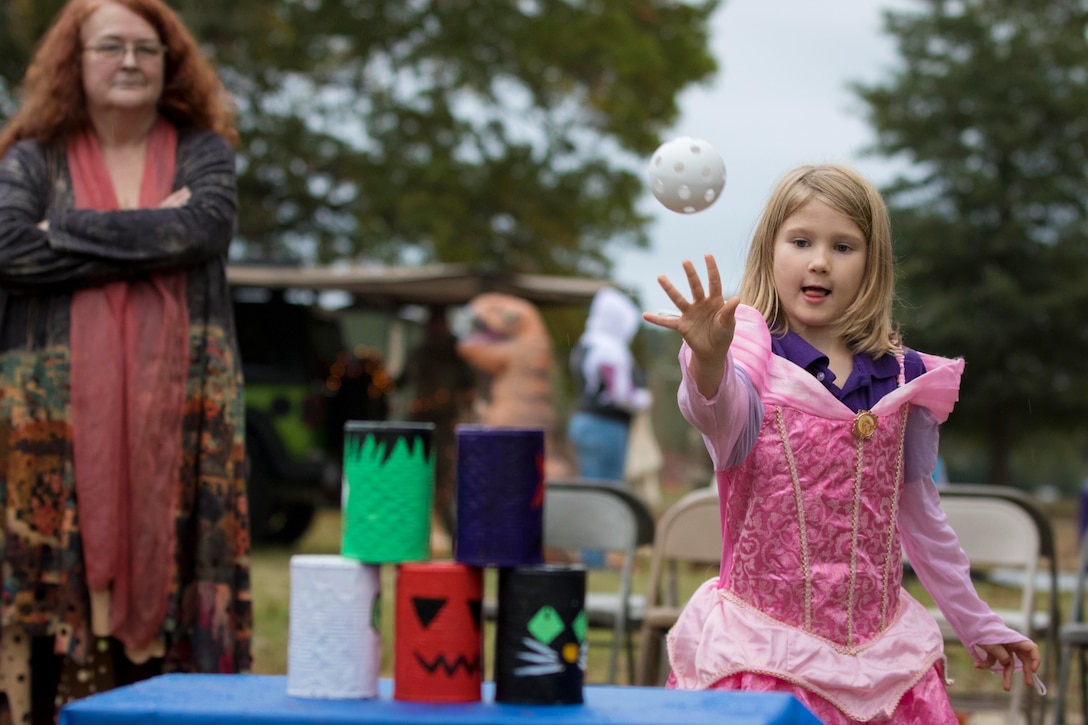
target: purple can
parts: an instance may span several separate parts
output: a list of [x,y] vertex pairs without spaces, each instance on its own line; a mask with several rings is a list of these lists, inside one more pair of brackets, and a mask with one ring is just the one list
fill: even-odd
[[543,563],[544,447],[544,430],[535,428],[505,428],[484,426],[462,425],[457,427],[457,474],[455,560],[467,565],[485,567],[533,566]]

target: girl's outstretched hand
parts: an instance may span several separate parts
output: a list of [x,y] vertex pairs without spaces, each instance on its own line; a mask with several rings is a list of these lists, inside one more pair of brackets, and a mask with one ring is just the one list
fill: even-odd
[[684,339],[691,351],[688,369],[700,394],[709,399],[717,393],[723,379],[727,353],[734,336],[736,323],[735,314],[740,298],[734,297],[727,301],[723,299],[719,273],[713,256],[708,254],[705,258],[708,276],[708,287],[706,293],[692,263],[686,259],[683,264],[691,292],[691,301],[687,300],[664,275],[658,277],[659,283],[676,307],[680,315],[644,313],[643,317],[647,322],[677,331]]
[[735,331],[735,314],[740,298],[723,299],[720,275],[713,255],[707,254],[705,260],[708,276],[706,293],[691,260],[684,260],[683,267],[687,277],[691,295],[690,302],[664,275],[658,276],[658,282],[679,311],[679,316],[657,313],[644,313],[643,318],[652,324],[677,331],[687,343],[694,357],[700,360],[723,363]]

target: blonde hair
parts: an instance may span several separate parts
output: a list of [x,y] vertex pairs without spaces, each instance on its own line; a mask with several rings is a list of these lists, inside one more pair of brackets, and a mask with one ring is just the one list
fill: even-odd
[[811,200],[818,199],[853,221],[864,234],[868,246],[864,274],[857,297],[834,326],[834,332],[846,340],[855,353],[866,353],[875,357],[898,352],[900,348],[899,332],[892,320],[892,305],[894,297],[894,263],[889,215],[881,194],[869,181],[853,169],[835,164],[801,166],[785,175],[772,193],[753,236],[740,289],[741,301],[759,310],[775,334],[783,334],[789,330],[788,318],[782,313],[779,296],[774,284],[773,267],[775,237],[787,218]]

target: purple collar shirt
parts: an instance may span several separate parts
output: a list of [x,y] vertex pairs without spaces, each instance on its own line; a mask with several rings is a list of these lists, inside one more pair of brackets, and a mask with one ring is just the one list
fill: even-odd
[[[899,375],[899,360],[891,354],[875,359],[864,353],[854,355],[854,366],[848,378],[840,385],[829,367],[829,358],[796,333],[791,331],[782,336],[772,335],[772,352],[811,373],[830,392],[845,405],[856,412],[870,409],[884,396],[896,389]],[[905,380],[908,382],[925,372],[925,365],[916,351],[905,348],[904,363]]]

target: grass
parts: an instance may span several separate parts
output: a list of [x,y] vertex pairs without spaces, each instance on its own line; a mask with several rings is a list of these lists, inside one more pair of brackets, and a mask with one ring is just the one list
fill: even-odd
[[[255,672],[262,674],[285,674],[287,669],[287,633],[289,622],[289,561],[293,554],[337,554],[340,548],[340,511],[327,510],[319,513],[308,533],[291,549],[258,549],[252,555],[252,581],[255,623],[253,640]],[[973,669],[971,657],[961,645],[952,642],[946,649],[949,659],[949,674],[956,682],[949,688],[953,699],[975,703],[986,700],[998,701],[1003,695],[999,676]],[[394,583],[392,566],[382,566],[382,677],[392,677]],[[1058,542],[1058,562],[1063,569],[1076,568],[1076,532],[1075,507],[1067,507],[1066,512],[1056,508],[1053,521]],[[593,630],[591,634],[586,680],[590,685],[607,682],[609,632]],[[1019,591],[983,582],[979,584],[979,594],[994,608],[1018,608]],[[681,588],[690,592],[716,572],[700,568],[683,572]],[[647,584],[649,555],[647,551],[636,565],[634,591],[644,591]],[[615,590],[616,580],[606,573],[590,576],[590,589],[600,591]],[[487,623],[484,647],[485,679],[491,679],[490,665],[494,625]],[[916,582],[908,582],[908,590],[923,603],[929,602],[926,592]],[[489,569],[485,575],[485,588],[493,595],[497,573]],[[622,656],[618,682],[627,682]],[[1073,696],[1070,708],[1079,708],[1079,697]],[[1066,595],[1061,607],[1067,612],[1070,604]],[[683,491],[670,496],[674,501]]]

